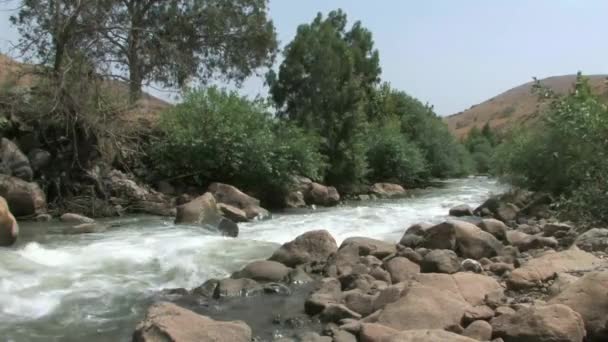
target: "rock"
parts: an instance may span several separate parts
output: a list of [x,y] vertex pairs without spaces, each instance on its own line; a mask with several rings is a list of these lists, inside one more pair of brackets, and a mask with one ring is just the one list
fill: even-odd
[[530,235],[535,235],[540,233],[541,231],[540,227],[536,225],[522,224],[521,224],[517,226],[516,230],[523,233]]
[[488,270],[489,268],[489,271],[495,274],[500,276],[508,272],[512,272],[514,270],[514,266],[511,264],[506,263],[502,262],[497,262],[489,265]]
[[495,313],[491,308],[485,305],[480,305],[474,307],[470,309],[465,312],[462,320],[464,324],[469,324],[475,321],[480,320],[489,320],[494,317]]
[[50,164],[52,157],[48,151],[37,148],[33,148],[28,154],[28,159],[31,167],[34,172],[39,171],[45,168]]
[[369,191],[373,194],[380,197],[391,198],[395,197],[404,196],[406,193],[405,189],[401,185],[390,183],[375,183],[370,187]]
[[322,312],[325,308],[331,304],[339,304],[342,296],[340,282],[334,278],[325,278],[320,281],[315,291],[314,290],[305,302],[305,312],[310,315],[316,315]]
[[3,197],[0,197],[0,246],[9,246],[13,245],[16,241],[18,237],[19,233],[19,228],[16,220],[12,214],[6,201]]
[[218,203],[222,203],[241,209],[245,212],[248,219],[263,218],[269,215],[268,211],[260,206],[260,202],[259,200],[244,193],[235,187],[231,185],[220,183],[213,183],[209,186],[208,190],[215,198]]
[[417,264],[421,264],[423,257],[421,254],[408,247],[406,247],[398,251],[397,255],[403,257],[404,257],[413,262]]
[[374,312],[374,301],[377,296],[372,295],[364,293],[359,290],[352,290],[344,293],[344,303],[349,309],[354,311],[364,316],[368,316]]
[[441,249],[454,250],[456,246],[456,233],[454,224],[450,220],[442,223],[428,228],[421,231],[417,231],[418,235],[423,235],[422,243],[414,247],[421,247],[426,248],[431,250],[436,249]]
[[407,286],[406,283],[401,283],[395,284],[387,287],[379,291],[379,293],[374,297],[373,302],[373,313],[383,308],[388,304],[397,301],[402,295]]
[[547,247],[551,248],[555,248],[558,246],[558,242],[555,238],[551,237],[546,237],[534,235],[529,235],[519,231],[507,231],[507,240],[512,246],[517,247],[520,252],[524,252],[533,249],[538,249]]
[[437,342],[441,341],[460,342],[475,342],[475,340],[456,334],[442,330],[434,329],[429,330],[423,329],[400,331],[391,328],[380,324],[370,323],[365,323],[361,325],[360,338],[360,342]]
[[506,240],[506,233],[508,229],[506,225],[501,221],[494,219],[482,219],[477,225],[478,227],[494,236],[498,239],[502,241]]
[[298,285],[310,283],[314,280],[306,271],[301,268],[294,268],[296,269],[292,269],[288,275],[288,279],[290,284]]
[[580,249],[590,252],[595,251],[593,252],[599,251],[608,252],[608,229],[604,228],[595,228],[590,230],[589,230],[582,234],[576,239],[575,244]]
[[450,274],[458,272],[460,268],[460,263],[457,256],[455,252],[448,250],[436,249],[426,254],[421,264],[421,271],[425,273],[446,273]]
[[483,268],[481,264],[477,261],[472,259],[466,259],[461,262],[461,267],[464,271],[476,273],[481,273],[483,272]]
[[246,212],[238,208],[227,204],[221,203],[220,203],[216,205],[218,208],[225,217],[236,223],[249,221]]
[[479,306],[487,303],[487,297],[503,295],[504,289],[494,278],[478,274],[465,272],[459,272],[452,275],[435,273],[421,273],[413,279],[418,283],[428,287],[432,287],[451,295],[452,298],[468,302],[472,306]]
[[247,278],[263,282],[279,282],[285,280],[292,269],[276,261],[260,260],[252,262],[247,265],[240,271],[234,273],[232,278],[236,279],[243,278]]
[[287,208],[305,208],[306,204],[303,192],[299,190],[292,190],[294,191],[289,191],[285,197],[285,201],[284,199],[286,209]]
[[507,298],[505,294],[503,289],[502,288],[486,293],[486,294],[484,298],[484,303],[490,307],[493,308],[497,308],[506,304],[508,299]]
[[432,225],[424,223],[418,223],[420,224],[415,224],[407,228],[404,234],[399,243],[401,245],[408,247],[415,248],[419,246],[422,242],[426,229],[431,228]]
[[221,232],[223,236],[236,237],[237,237],[239,233],[239,229],[237,224],[230,220],[226,218],[221,218],[217,226],[217,229]]
[[221,215],[215,199],[212,194],[207,192],[187,203],[178,206],[176,215],[175,224],[188,224],[211,225],[216,225],[220,222]]
[[359,255],[365,256],[366,255],[372,255],[380,259],[382,259],[392,254],[396,254],[396,245],[392,243],[387,242],[370,238],[360,237],[351,237],[344,240],[339,249],[347,248],[351,246],[356,246],[359,251]]
[[340,200],[340,196],[337,190],[333,187],[329,186],[325,186],[319,183],[311,182],[304,193],[304,197],[307,204],[312,205],[330,206],[334,206],[338,204]]
[[392,283],[398,283],[410,279],[414,275],[420,273],[420,266],[403,257],[396,257],[391,259],[385,263],[384,268],[389,272]]
[[[168,197],[159,192],[154,190],[148,186],[139,184],[135,180],[132,175],[128,175],[118,170],[112,170],[99,182],[103,184],[111,196],[118,198],[125,203],[120,204],[127,206],[131,212],[144,213],[163,216],[171,216],[175,215],[175,211]],[[96,171],[89,171],[90,177],[97,179]]]
[[548,223],[543,226],[542,230],[544,236],[553,237],[557,237],[561,234],[563,234],[573,230],[573,227],[567,224],[561,223]]
[[319,334],[312,332],[305,332],[307,333],[298,334],[297,339],[298,342],[332,342],[332,338],[327,336],[320,336]]
[[511,203],[501,203],[498,208],[495,214],[497,219],[498,219],[504,222],[509,222],[515,220],[520,210],[515,204]]
[[549,294],[553,296],[557,296],[567,288],[573,283],[579,280],[579,277],[566,273],[557,273],[553,281],[548,290]]
[[489,341],[492,337],[492,326],[486,321],[482,320],[478,320],[473,322],[468,326],[465,329],[462,335],[470,338],[477,341]]
[[491,324],[493,329],[493,336],[502,338],[506,342],[534,341],[535,342],[582,342],[586,334],[584,324],[580,315],[565,305],[557,304],[542,306],[532,306],[520,309],[513,314],[503,314],[491,320]]
[[325,307],[321,313],[319,318],[324,322],[337,322],[343,319],[361,319],[362,317],[360,314],[351,310],[343,304],[329,303]]
[[291,267],[315,261],[327,261],[328,258],[337,251],[337,244],[333,237],[325,230],[316,230],[307,232],[299,236],[294,240],[284,244],[268,259],[279,262],[287,266]]
[[60,216],[60,221],[68,223],[81,223],[79,224],[86,223],[92,223],[95,221],[94,220],[88,217],[82,215],[71,213],[66,213]]
[[519,268],[515,269],[511,274],[507,282],[509,289],[522,289],[537,286],[541,283],[555,276],[555,274],[562,272],[571,272],[589,270],[605,263],[600,259],[589,253],[588,253],[575,248],[558,252],[550,250],[538,257],[530,260],[525,263]]
[[99,223],[82,223],[78,225],[74,226],[70,228],[66,228],[61,232],[64,234],[72,234],[70,235],[82,234],[101,233],[106,231],[108,227],[105,225],[97,224]]
[[385,270],[379,267],[375,267],[370,270],[369,274],[377,280],[379,280],[389,284],[391,283],[391,275]]
[[457,217],[470,216],[474,216],[473,209],[469,206],[465,204],[462,204],[457,206],[450,209],[449,211],[449,215],[452,216]]
[[226,322],[216,321],[170,303],[163,303],[161,302],[153,305],[149,308],[143,321],[138,324],[133,335],[133,342],[156,342],[160,341],[183,342],[195,341],[204,342],[250,342],[252,338],[252,330],[243,322],[238,321],[230,322]]
[[495,311],[495,316],[498,316],[506,314],[515,314],[516,312],[515,310],[510,307],[506,306],[499,306]]
[[29,183],[19,178],[9,176],[0,174],[0,196],[4,197],[8,204],[13,215],[17,217],[25,217],[38,215],[46,212],[47,207],[45,194],[36,183]]
[[259,293],[262,291],[262,287],[255,281],[251,279],[244,278],[236,279],[227,278],[219,281],[215,289],[214,296],[215,298],[228,297],[244,297]]
[[38,214],[34,219],[34,221],[39,222],[49,222],[52,220],[52,216],[49,214]]
[[470,306],[468,303],[455,297],[448,292],[431,287],[420,285],[412,285],[397,302],[388,304],[380,314],[377,322],[397,330],[424,329],[445,329],[448,327],[459,324],[464,313]]
[[499,254],[503,247],[502,243],[499,241],[491,234],[482,230],[476,226],[470,223],[462,221],[448,221],[448,224],[452,224],[455,230],[456,246],[456,253],[464,258],[471,258],[477,260],[486,257],[492,257]]
[[8,139],[2,138],[0,141],[0,160],[6,170],[10,171],[10,175],[14,176],[27,182],[33,181],[33,172],[29,160],[17,146],[17,145]]
[[[334,333],[333,338],[333,342],[357,342],[357,338],[353,333],[342,330],[339,330]],[[331,338],[329,341],[332,342]]]
[[549,304],[562,304],[567,306],[581,315],[584,321],[587,334],[588,341],[608,341],[608,271],[601,272],[591,272],[569,285],[557,296],[549,300]]

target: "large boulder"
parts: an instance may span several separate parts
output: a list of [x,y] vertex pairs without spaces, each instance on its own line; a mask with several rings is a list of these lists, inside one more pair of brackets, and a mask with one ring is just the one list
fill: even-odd
[[372,255],[382,260],[385,257],[396,253],[396,244],[388,242],[371,238],[361,237],[352,237],[344,240],[339,249],[342,249],[354,246],[359,249],[359,255],[365,256],[368,255]]
[[385,269],[390,273],[392,283],[395,284],[409,279],[416,274],[420,273],[420,266],[406,258],[402,257],[396,257],[391,259],[384,263]]
[[537,286],[543,282],[554,277],[557,273],[564,272],[569,272],[586,271],[591,270],[600,265],[605,265],[605,262],[591,254],[580,250],[576,248],[573,248],[568,250],[557,252],[550,250],[537,257],[526,262],[521,267],[514,270],[507,281],[507,284],[510,289],[523,289]]
[[403,196],[406,194],[406,190],[402,186],[398,184],[388,183],[375,183],[370,187],[369,192],[377,196],[388,198]]
[[234,273],[232,278],[249,278],[257,281],[274,282],[279,282],[285,280],[292,268],[287,267],[279,262],[266,260],[253,261],[247,265],[240,271]]
[[46,212],[47,207],[45,194],[36,183],[27,182],[19,178],[0,174],[0,196],[5,198],[14,216],[19,217],[26,217],[35,216]]
[[335,239],[325,230],[317,230],[307,232],[297,237],[292,241],[284,244],[268,259],[279,262],[287,266],[291,267],[315,261],[326,261],[330,256],[336,252],[338,248]]
[[215,198],[211,193],[208,192],[187,203],[178,206],[176,215],[175,224],[191,224],[212,225],[216,225],[219,221],[222,215],[217,205]]
[[491,323],[493,330],[493,336],[501,338],[506,342],[523,342],[527,341],[542,342],[582,342],[586,334],[584,324],[580,315],[567,306],[559,304],[552,304],[554,305],[534,306],[520,309],[514,313],[506,313],[492,319]]
[[554,248],[558,246],[558,242],[555,238],[551,237],[547,237],[536,235],[530,235],[520,231],[514,230],[506,232],[506,241],[511,245],[518,248],[519,251],[524,252],[533,249],[538,249],[547,247]]
[[223,203],[218,203],[218,208],[224,216],[232,221],[237,223],[241,222],[245,222],[249,221],[247,214],[245,211],[239,208]]
[[449,214],[450,216],[459,217],[468,216],[472,216],[474,215],[473,210],[470,206],[465,204],[463,204],[453,207],[449,210]]
[[336,188],[330,186],[326,186],[315,182],[311,182],[308,186],[304,193],[304,197],[307,204],[315,205],[328,206],[334,206],[338,204],[340,200],[340,196]]
[[450,274],[458,272],[460,268],[460,263],[456,254],[454,251],[450,250],[437,249],[431,251],[425,255],[421,264],[421,268],[422,272],[429,273],[445,273]]
[[162,302],[152,306],[149,308],[143,321],[138,324],[133,335],[133,342],[158,342],[162,341],[173,342],[188,342],[192,341],[207,342],[250,342],[252,338],[252,332],[250,327],[243,322],[239,321],[228,322],[216,321],[207,317],[200,315],[171,303]]
[[481,229],[493,235],[498,239],[502,241],[506,240],[506,233],[508,229],[506,225],[501,221],[494,219],[488,218],[490,219],[483,219],[476,225]]
[[0,197],[0,246],[9,246],[15,243],[18,236],[19,230],[17,222],[12,214],[6,201],[3,197]]
[[456,235],[455,226],[452,221],[447,221],[442,223],[425,229],[421,228],[410,232],[410,230],[406,231],[406,234],[413,234],[418,236],[422,236],[422,241],[416,246],[409,246],[412,247],[421,247],[429,249],[445,249],[454,250],[456,245]]
[[10,175],[14,176],[28,182],[32,181],[33,173],[29,160],[25,154],[19,149],[17,145],[7,138],[2,138],[0,141],[0,161],[2,165],[2,169]]
[[395,302],[388,304],[380,314],[378,318],[377,322],[397,330],[428,329],[445,329],[449,327],[459,325],[464,314],[471,306],[465,301],[456,297],[452,293],[431,287],[415,284],[406,290],[401,298]]
[[604,228],[594,228],[578,236],[575,242],[576,246],[581,249],[589,252],[596,251],[608,252],[608,229]]
[[492,277],[466,272],[460,272],[451,275],[434,273],[422,273],[417,275],[414,279],[416,282],[425,286],[434,288],[448,294],[453,298],[467,302],[472,306],[477,306],[483,304],[487,296],[491,294],[496,295],[504,292],[502,286]]
[[470,223],[462,221],[448,221],[448,224],[452,224],[455,230],[456,246],[456,251],[458,255],[465,258],[480,259],[485,257],[488,258],[493,257],[499,254],[503,247],[502,243],[499,241],[491,234],[482,230],[478,227]]
[[581,315],[584,321],[588,336],[588,341],[608,341],[608,271],[589,273],[571,284],[566,286],[565,290],[549,301],[550,304],[563,304],[569,307]]
[[213,183],[209,186],[208,190],[216,199],[218,203],[222,203],[241,209],[245,212],[248,219],[261,218],[267,217],[269,215],[268,211],[260,206],[260,200],[246,194],[237,188],[231,185],[220,183]]

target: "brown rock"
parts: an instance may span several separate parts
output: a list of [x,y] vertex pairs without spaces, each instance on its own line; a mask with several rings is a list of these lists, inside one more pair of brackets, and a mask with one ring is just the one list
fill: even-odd
[[342,296],[341,285],[337,279],[333,278],[326,278],[321,280],[316,289],[305,302],[305,310],[308,315],[315,315],[321,313],[325,308],[331,304],[339,304]]
[[367,316],[374,312],[374,300],[378,297],[376,296],[364,293],[358,290],[353,290],[344,293],[344,304],[351,310],[355,311],[363,316]]
[[506,342],[520,342],[524,341],[545,342],[582,342],[586,334],[583,321],[580,315],[565,305],[557,304],[542,306],[531,306],[527,308],[521,308],[513,314],[504,314],[494,318],[491,322],[493,330],[493,336],[502,338]]
[[465,301],[474,306],[485,304],[485,297],[495,292],[502,293],[503,289],[497,281],[491,277],[473,273],[465,272],[460,272],[451,275],[435,273],[421,273],[415,277],[415,281],[425,286],[436,288],[444,292],[450,293],[454,298]]
[[238,321],[230,322],[226,322],[216,321],[170,303],[158,303],[149,308],[143,321],[137,325],[136,329],[133,335],[133,342],[156,342],[160,341],[175,342],[187,342],[191,341],[208,342],[250,342],[252,337],[252,330],[243,322]]
[[176,215],[175,224],[191,224],[214,225],[218,224],[221,217],[221,212],[220,212],[215,199],[211,193],[206,193],[185,204],[178,206]]
[[481,229],[493,235],[498,239],[502,241],[506,240],[506,233],[508,229],[506,225],[501,221],[494,219],[483,219],[476,225]]
[[346,248],[351,246],[355,246],[358,248],[360,256],[372,255],[380,259],[382,259],[392,254],[396,253],[396,244],[375,239],[363,237],[352,237],[345,239],[341,245],[340,244],[340,249]]
[[474,216],[473,209],[469,206],[465,204],[464,204],[451,208],[449,211],[449,215],[452,216],[457,217],[470,216]]
[[285,280],[292,269],[276,261],[261,260],[252,262],[247,265],[240,271],[233,274],[232,278],[238,279],[241,278],[247,278],[263,282],[279,282]]
[[473,322],[468,326],[465,329],[462,335],[478,341],[489,341],[492,337],[492,327],[487,321],[483,320],[478,320]]
[[6,201],[3,197],[0,196],[0,246],[10,246],[15,243],[18,237],[19,232],[19,228],[16,220],[12,214]]
[[556,273],[563,272],[571,272],[592,269],[600,265],[605,264],[602,260],[586,252],[574,248],[565,251],[557,252],[550,250],[538,257],[530,260],[512,272],[507,284],[510,289],[522,289],[536,286],[545,281],[554,277]]
[[444,329],[450,326],[459,324],[464,313],[471,306],[466,302],[457,298],[454,295],[436,288],[420,285],[412,285],[398,301],[387,305],[378,317],[378,323],[385,325],[391,328],[399,330],[422,329]]
[[496,262],[498,263],[494,263],[490,264],[488,268],[490,272],[500,276],[508,272],[512,272],[514,270],[514,266],[511,264],[500,262]]
[[414,275],[420,273],[420,266],[403,257],[396,257],[391,259],[385,263],[385,269],[389,272],[392,283],[398,283],[410,279]]
[[419,247],[421,247],[433,250],[434,249],[443,249],[454,250],[456,246],[456,233],[454,224],[450,221],[447,221],[440,224],[431,227],[426,229],[421,233],[423,236],[423,240]]
[[429,330],[413,330],[403,331],[391,337],[386,340],[381,340],[388,342],[436,342],[440,341],[461,342],[476,342],[476,340],[455,333],[442,330],[434,329]]
[[399,331],[388,327],[384,325],[372,323],[365,323],[361,325],[360,336],[360,342],[381,342],[386,341],[394,336],[399,333]]
[[507,240],[512,246],[517,247],[519,251],[524,252],[533,249],[537,249],[546,247],[553,248],[558,247],[558,242],[555,238],[551,237],[546,237],[534,235],[529,235],[520,231],[514,231],[507,231]]
[[251,295],[255,293],[261,292],[262,288],[257,282],[251,279],[242,278],[236,279],[227,278],[219,281],[215,289],[214,298],[229,297],[245,297]]
[[466,326],[472,322],[479,320],[489,320],[494,317],[495,313],[491,308],[485,305],[480,305],[471,308],[465,312],[463,318],[463,322]]
[[338,204],[340,200],[340,196],[337,190],[333,187],[329,187],[318,183],[313,182],[309,184],[307,189],[304,193],[304,197],[307,204],[311,204],[325,206],[334,206]]
[[28,182],[32,181],[33,173],[29,160],[18,147],[18,146],[9,139],[3,138],[0,141],[0,160],[5,171],[8,171],[8,174],[16,177]]
[[224,216],[232,221],[237,223],[241,222],[245,222],[249,221],[249,220],[245,211],[236,207],[224,203],[220,203],[216,205],[218,208]]
[[456,253],[450,250],[436,249],[426,254],[421,264],[421,271],[425,273],[445,273],[450,274],[458,272],[460,268],[460,263],[456,254]]
[[216,199],[218,203],[223,203],[241,209],[245,212],[248,219],[252,219],[260,217],[265,217],[269,215],[268,211],[260,206],[259,200],[244,193],[237,188],[231,185],[220,183],[213,183],[209,186],[208,190]]
[[9,206],[12,213],[15,217],[25,217],[45,213],[47,207],[45,194],[36,183],[29,183],[19,178],[9,176],[0,174],[0,196],[4,197]]
[[401,185],[390,183],[374,183],[370,188],[370,193],[380,197],[390,198],[395,197],[404,196],[406,193],[405,189]]
[[585,323],[589,341],[608,341],[608,271],[588,273],[580,279],[574,282],[558,295],[549,301],[550,304],[563,304],[569,307],[581,315]]
[[498,255],[504,246],[491,234],[482,230],[476,226],[470,223],[462,221],[447,221],[451,224],[454,225],[456,242],[456,251],[458,255],[465,258],[480,259],[484,257],[492,257]]
[[325,261],[333,254],[337,251],[337,244],[333,237],[325,230],[316,230],[307,232],[299,236],[294,240],[284,244],[268,259],[279,262],[287,266],[292,267],[314,261]]
[[82,215],[71,213],[66,213],[62,215],[61,214],[60,221],[68,223],[78,224],[85,223],[92,223],[95,221],[94,220],[88,217]]

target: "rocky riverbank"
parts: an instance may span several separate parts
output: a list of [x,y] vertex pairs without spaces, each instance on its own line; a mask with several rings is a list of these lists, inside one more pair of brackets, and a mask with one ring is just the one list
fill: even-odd
[[211,279],[193,290],[173,289],[164,291],[135,330],[134,341],[274,341],[605,341],[608,337],[607,318],[608,261],[605,254],[608,243],[608,229],[594,229],[581,234],[574,226],[552,220],[548,196],[519,191],[490,199],[478,208],[469,210],[463,207],[452,210],[451,214],[467,216],[434,225],[415,225],[407,229],[398,244],[367,238],[348,238],[339,246],[329,233],[322,230],[310,231],[283,245],[267,260],[254,261],[227,279]]

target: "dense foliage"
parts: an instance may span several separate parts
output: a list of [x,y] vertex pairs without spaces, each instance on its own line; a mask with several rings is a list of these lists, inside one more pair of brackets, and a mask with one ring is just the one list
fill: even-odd
[[536,190],[543,190],[561,196],[563,209],[575,219],[593,222],[608,222],[608,213],[605,209],[608,205],[608,108],[591,90],[586,79],[579,74],[573,91],[565,96],[559,96],[548,90],[539,86],[540,95],[550,101],[542,121],[527,130],[513,135],[510,140],[499,148],[497,155],[498,171],[507,176],[515,183]]
[[317,179],[323,170],[324,164],[322,156],[318,152],[318,138],[290,124],[272,118],[263,102],[258,100],[251,101],[233,92],[212,88],[188,93],[183,102],[163,114],[159,126],[162,131],[162,137],[153,144],[152,155],[155,165],[164,177],[175,179],[189,179],[203,186],[215,181],[226,182],[251,190],[260,192],[260,196],[268,196],[285,190],[293,175],[301,175]]
[[18,14],[10,19],[17,26],[21,35],[19,47],[23,54],[35,57],[43,64],[50,65],[57,75],[73,62],[74,54],[85,55],[89,63],[95,65],[98,73],[128,81],[132,100],[139,98],[143,83],[154,82],[163,86],[182,86],[194,78],[204,81],[217,73],[228,78],[239,81],[250,75],[260,66],[267,66],[272,63],[277,44],[274,26],[267,16],[267,0],[168,0],[96,0],[84,1],[62,0],[22,0]]
[[469,133],[464,143],[470,154],[472,159],[475,172],[482,174],[486,174],[492,172],[492,168],[493,158],[498,141],[497,137],[491,130],[487,122],[480,131],[477,127],[473,127]]

